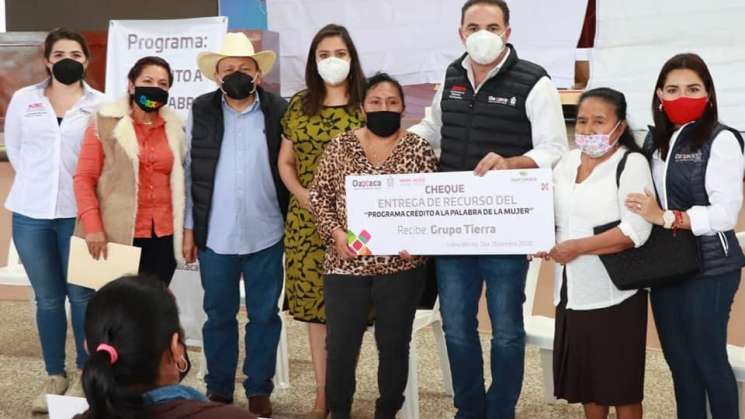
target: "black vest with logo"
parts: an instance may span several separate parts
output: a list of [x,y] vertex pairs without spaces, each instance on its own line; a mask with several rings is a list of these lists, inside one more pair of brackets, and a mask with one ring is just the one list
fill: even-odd
[[[191,156],[191,168],[194,232],[195,242],[199,248],[206,248],[216,169],[220,157],[222,140],[224,133],[224,121],[222,103],[222,93],[219,89],[213,92],[205,94],[194,100],[192,107],[192,118],[193,122],[190,152]],[[275,186],[279,207],[284,217],[286,217],[289,201],[289,194],[279,176],[277,164],[282,133],[280,120],[287,106],[285,100],[258,87],[257,92],[265,122],[265,133],[268,149],[268,155],[272,176]]]
[[467,72],[462,63],[467,54],[460,57],[447,68],[441,103],[442,115],[440,171],[462,171],[473,170],[480,160],[491,151],[505,157],[512,157],[521,155],[533,148],[530,122],[526,114],[525,103],[530,92],[538,81],[548,75],[543,68],[533,63],[519,59],[513,45],[508,45],[510,52],[506,61],[495,76],[484,82],[476,94],[467,76]]
[[[743,148],[743,139],[738,131],[721,124],[717,124],[712,131],[711,138],[698,148],[693,147],[692,138],[694,124],[689,124],[682,129],[671,150],[668,151],[665,187],[668,208],[674,210],[687,210],[694,206],[710,206],[709,198],[705,185],[707,168],[714,139],[724,130],[732,132],[740,144],[741,152]],[[711,236],[697,236],[703,265],[699,276],[713,276],[741,269],[745,264],[745,257],[737,240],[734,229]],[[645,153],[649,158],[654,150],[653,138],[650,130],[644,145]],[[663,188],[657,184],[658,196]]]

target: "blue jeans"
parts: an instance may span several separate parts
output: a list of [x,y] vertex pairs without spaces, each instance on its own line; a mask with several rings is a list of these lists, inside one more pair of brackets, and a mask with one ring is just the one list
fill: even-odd
[[720,275],[698,279],[690,279],[668,287],[653,288],[651,292],[651,302],[656,324],[665,358],[672,372],[678,415],[678,419],[706,419],[706,401],[708,397],[714,419],[738,419],[738,397],[736,381],[726,352],[727,338],[727,327],[731,306],[740,281],[741,270]]
[[[525,285],[528,263],[526,255],[490,256],[445,256],[436,258],[437,279],[443,325],[455,392],[454,404],[457,409],[456,418],[471,419],[501,419],[514,418],[516,405],[521,391],[524,368],[525,334],[522,309],[525,298]],[[485,392],[482,352],[478,331],[477,311],[484,282],[486,286],[486,299],[492,327],[491,350],[492,385]]]
[[203,342],[208,370],[205,381],[209,393],[232,399],[235,385],[235,376],[239,352],[237,315],[240,303],[239,282],[243,274],[248,322],[245,328],[245,357],[242,369],[246,377],[243,383],[247,397],[258,395],[270,395],[274,389],[272,379],[275,373],[277,350],[282,324],[279,316],[278,301],[283,284],[283,244],[281,240],[269,248],[248,255],[220,255],[207,248],[199,251],[199,260],[202,286],[205,292],[203,306],[207,316],[203,329]]
[[87,356],[84,346],[84,321],[87,304],[94,294],[94,290],[67,283],[67,272],[70,240],[75,226],[75,218],[55,219],[34,219],[14,212],[12,219],[12,235],[16,248],[34,291],[36,303],[36,321],[47,373],[51,375],[65,373],[65,348],[67,328],[67,320],[65,308],[65,297],[69,299],[70,303],[73,329],[77,353],[76,365],[79,369],[84,366]]

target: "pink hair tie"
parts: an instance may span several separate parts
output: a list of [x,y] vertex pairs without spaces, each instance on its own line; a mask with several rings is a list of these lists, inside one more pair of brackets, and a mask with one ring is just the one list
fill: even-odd
[[105,343],[100,343],[95,351],[100,352],[102,351],[107,352],[110,356],[110,364],[113,365],[117,362],[118,358],[118,354],[115,348]]

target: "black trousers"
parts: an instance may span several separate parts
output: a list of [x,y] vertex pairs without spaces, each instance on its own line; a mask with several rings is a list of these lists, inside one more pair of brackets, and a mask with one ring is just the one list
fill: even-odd
[[378,384],[380,395],[376,402],[375,419],[393,419],[403,403],[408,374],[408,361],[413,319],[424,288],[426,272],[422,267],[393,274],[372,276],[326,275],[324,279],[324,295],[327,320],[327,381],[326,385],[327,403],[332,419],[349,419],[356,382],[356,367],[363,336],[368,324],[368,314],[371,307],[375,309],[375,338],[379,355]]
[[139,267],[139,274],[144,275],[152,275],[169,286],[177,265],[174,255],[173,236],[157,237],[153,231],[151,238],[134,238],[133,245],[142,249]]

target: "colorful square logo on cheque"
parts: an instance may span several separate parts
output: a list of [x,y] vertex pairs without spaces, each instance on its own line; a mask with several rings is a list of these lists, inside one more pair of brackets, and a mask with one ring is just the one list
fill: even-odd
[[358,255],[367,256],[373,255],[367,246],[372,237],[370,233],[363,229],[359,234],[356,234],[350,230],[347,231],[347,241],[348,247]]

